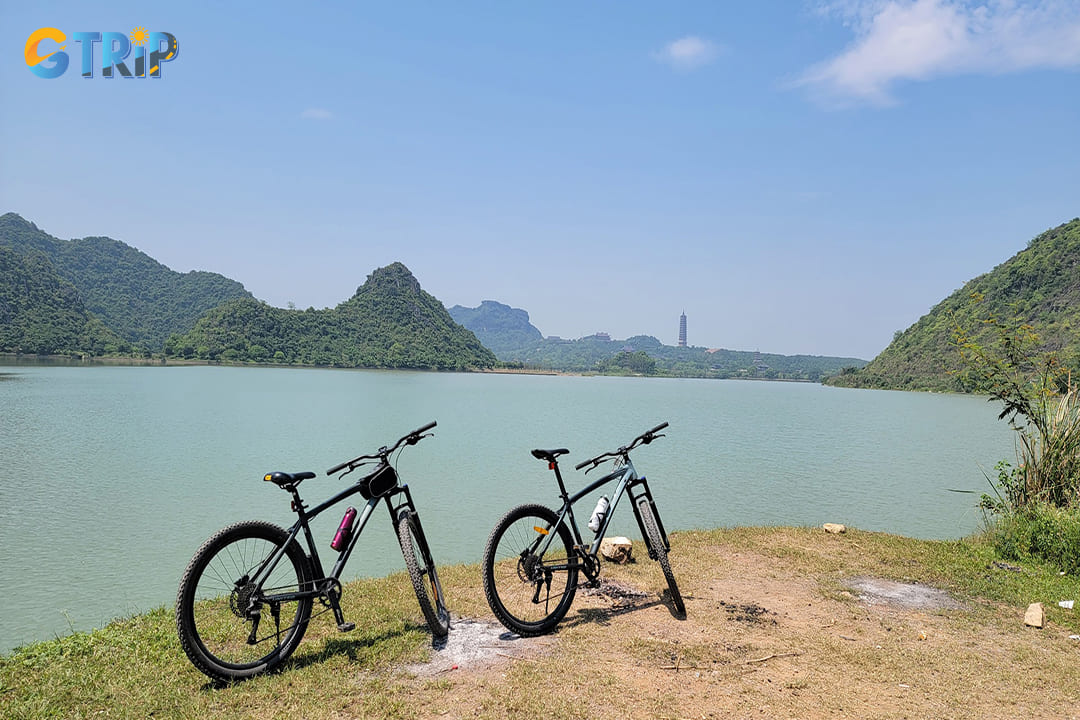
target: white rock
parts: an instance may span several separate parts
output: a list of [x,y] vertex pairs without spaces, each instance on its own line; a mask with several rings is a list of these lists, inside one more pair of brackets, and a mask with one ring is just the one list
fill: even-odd
[[841,534],[846,532],[846,526],[842,524],[830,523],[826,523],[822,526],[826,532],[832,534]]
[[1025,625],[1038,628],[1043,628],[1045,616],[1042,603],[1033,603],[1028,606],[1024,619]]
[[601,543],[600,552],[603,557],[619,564],[627,564],[631,559],[632,543],[627,537],[606,537]]

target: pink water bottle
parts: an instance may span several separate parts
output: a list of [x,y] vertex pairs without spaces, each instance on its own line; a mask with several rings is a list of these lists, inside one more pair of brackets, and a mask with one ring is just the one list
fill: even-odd
[[353,527],[357,512],[354,507],[348,507],[340,524],[336,534],[331,543],[331,548],[336,551],[341,551],[347,546],[352,536]]

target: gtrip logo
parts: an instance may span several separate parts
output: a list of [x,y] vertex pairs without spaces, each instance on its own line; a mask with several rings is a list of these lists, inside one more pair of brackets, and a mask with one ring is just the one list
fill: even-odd
[[[95,46],[100,48],[98,53],[102,77],[111,78],[117,73],[124,78],[161,78],[162,65],[177,58],[179,49],[176,37],[168,32],[148,32],[142,27],[136,27],[127,34],[116,32],[73,32],[70,39],[81,46],[81,73],[83,78],[94,78]],[[68,69],[69,55],[65,52],[68,36],[58,28],[42,27],[30,34],[25,46],[25,61],[30,70],[40,77],[50,79],[59,77]],[[133,72],[125,62],[134,50]]]

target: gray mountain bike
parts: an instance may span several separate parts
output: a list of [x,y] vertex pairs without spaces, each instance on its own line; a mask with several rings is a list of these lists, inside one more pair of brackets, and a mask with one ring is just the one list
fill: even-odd
[[[176,621],[181,645],[194,666],[217,682],[234,682],[274,669],[290,656],[304,636],[316,601],[323,607],[316,614],[333,611],[339,631],[351,631],[356,625],[345,620],[340,604],[342,588],[339,578],[369,517],[378,504],[384,501],[394,526],[420,608],[435,638],[447,636],[450,618],[432,556],[407,484],[400,484],[390,456],[404,445],[416,445],[436,425],[434,421],[403,436],[393,445],[340,464],[327,471],[328,476],[344,470],[342,477],[365,465],[374,464],[375,469],[344,490],[309,510],[297,490],[302,481],[316,476],[314,472],[268,473],[263,477],[292,495],[291,507],[299,519],[289,530],[263,521],[242,521],[218,531],[198,549],[182,576],[177,596]],[[344,499],[359,493],[367,502],[360,513],[349,507],[330,546],[339,555],[329,573],[324,572],[310,526],[310,520]],[[306,554],[299,541],[302,532],[308,547]]]
[[[576,470],[589,466],[587,473],[606,461],[615,461],[614,470],[573,495],[568,495],[556,458],[570,451],[564,448],[550,450],[534,449],[531,455],[546,462],[555,475],[563,503],[557,512],[543,505],[527,504],[513,508],[500,519],[488,538],[482,562],[483,584],[488,603],[497,618],[510,630],[522,636],[531,636],[550,632],[568,612],[576,592],[580,571],[592,587],[599,583],[600,563],[598,552],[615,509],[624,493],[628,494],[650,557],[659,563],[666,579],[673,608],[681,615],[685,615],[685,606],[674,577],[668,556],[670,544],[645,477],[637,474],[628,454],[640,445],[652,443],[669,424],[665,422],[634,438],[630,444],[579,463]],[[617,485],[606,511],[589,526],[596,533],[591,543],[584,543],[573,512],[573,504],[605,484],[616,481]]]

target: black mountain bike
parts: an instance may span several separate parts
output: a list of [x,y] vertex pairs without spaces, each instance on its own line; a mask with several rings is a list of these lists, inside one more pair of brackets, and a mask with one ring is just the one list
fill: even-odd
[[[488,538],[482,562],[483,582],[486,597],[493,612],[508,629],[522,636],[532,636],[550,632],[567,613],[573,600],[581,571],[591,586],[598,585],[600,569],[599,549],[615,509],[627,490],[650,557],[659,562],[666,579],[673,608],[681,615],[685,615],[685,607],[668,559],[670,544],[645,477],[638,475],[628,455],[632,450],[662,436],[659,432],[669,425],[665,422],[638,436],[630,444],[577,464],[576,469],[590,466],[586,473],[609,460],[615,460],[614,470],[573,495],[567,493],[556,458],[570,451],[563,448],[551,450],[533,449],[532,456],[547,462],[558,483],[562,504],[558,512],[537,504],[525,504],[512,509],[499,521]],[[588,527],[596,534],[590,545],[584,543],[573,512],[573,504],[602,486],[617,479],[618,483],[608,507],[598,506]]]
[[[400,484],[390,456],[401,447],[418,443],[436,423],[432,422],[405,435],[392,445],[328,469],[327,476],[345,470],[342,477],[365,465],[376,464],[375,469],[348,488],[309,510],[297,492],[301,481],[315,477],[314,472],[271,472],[262,478],[290,493],[297,522],[288,530],[264,521],[244,521],[223,528],[202,544],[186,568],[178,589],[176,619],[181,645],[194,666],[217,682],[232,682],[274,669],[291,655],[305,634],[316,600],[324,607],[316,613],[333,612],[339,631],[351,631],[356,624],[345,621],[340,604],[342,588],[339,578],[374,507],[384,500],[393,522],[420,607],[433,636],[444,637],[449,631],[449,612],[418,514],[407,485]],[[324,573],[309,522],[328,508],[358,493],[367,501],[360,513],[349,507],[331,545],[338,557],[329,573]],[[309,552],[303,551],[298,536],[303,533]]]

